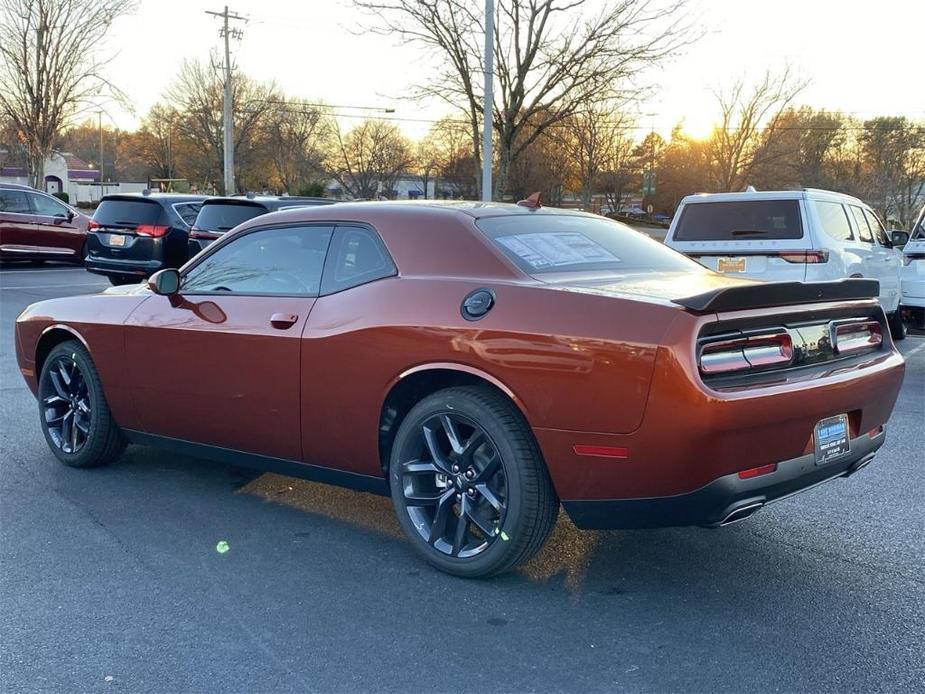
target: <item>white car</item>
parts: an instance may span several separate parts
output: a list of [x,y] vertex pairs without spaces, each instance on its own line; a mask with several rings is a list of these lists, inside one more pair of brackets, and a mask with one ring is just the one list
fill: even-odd
[[903,250],[904,258],[904,265],[901,278],[901,301],[903,312],[909,316],[916,327],[920,329],[925,329],[925,208],[924,206],[913,226],[910,237]]
[[721,193],[692,195],[683,198],[664,242],[714,271],[768,281],[821,281],[852,277],[876,278],[880,283],[880,302],[887,315],[894,339],[903,339],[905,331],[899,307],[903,256],[893,245],[881,222],[868,206],[854,197],[824,190],[805,189],[798,191]]

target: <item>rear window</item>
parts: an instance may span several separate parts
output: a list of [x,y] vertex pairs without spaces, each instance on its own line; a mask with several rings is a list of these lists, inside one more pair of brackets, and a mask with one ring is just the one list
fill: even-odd
[[264,206],[255,204],[225,203],[215,203],[213,204],[203,204],[195,221],[195,226],[201,230],[216,231],[227,231],[248,220],[267,213],[268,211]]
[[678,241],[715,241],[769,239],[797,239],[803,237],[799,200],[753,200],[747,201],[713,202],[685,204],[673,237]]
[[620,223],[602,218],[548,215],[513,215],[478,220],[477,225],[494,243],[497,247],[523,271],[532,275],[561,272],[627,273],[642,271],[684,271],[703,268],[682,255]]
[[162,208],[157,202],[146,200],[104,199],[100,204],[92,217],[100,224],[106,226],[130,226],[160,224],[162,217]]

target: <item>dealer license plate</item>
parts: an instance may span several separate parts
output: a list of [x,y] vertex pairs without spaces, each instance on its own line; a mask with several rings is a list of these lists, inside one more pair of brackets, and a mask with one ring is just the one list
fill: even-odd
[[717,261],[717,271],[721,273],[745,273],[747,265],[745,257],[720,257]]
[[848,420],[847,415],[842,414],[821,420],[817,423],[814,434],[815,444],[815,457],[817,465],[824,464],[849,452],[850,446]]
[[125,236],[121,234],[109,234],[109,242],[111,246],[125,246]]

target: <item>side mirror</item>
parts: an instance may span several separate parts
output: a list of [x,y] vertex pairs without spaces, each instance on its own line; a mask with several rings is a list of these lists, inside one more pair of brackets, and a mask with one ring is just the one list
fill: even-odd
[[909,235],[907,232],[899,230],[895,230],[890,233],[890,237],[893,247],[899,248],[907,244],[909,239]]
[[148,280],[148,288],[156,294],[166,296],[172,296],[178,293],[180,285],[180,276],[178,270],[173,268],[167,268],[154,273]]
[[67,220],[69,223],[73,221],[76,216],[76,213],[72,210],[68,209],[66,216]]

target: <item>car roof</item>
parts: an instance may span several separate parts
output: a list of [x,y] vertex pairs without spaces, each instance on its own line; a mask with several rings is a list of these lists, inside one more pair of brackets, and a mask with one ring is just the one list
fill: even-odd
[[291,206],[303,206],[328,205],[339,202],[328,198],[293,196],[278,196],[250,195],[248,196],[219,196],[206,199],[203,203],[208,205],[227,204],[260,205],[269,210],[276,210],[282,207]]
[[108,200],[126,200],[130,201],[139,200],[149,200],[165,204],[171,204],[187,202],[202,202],[210,198],[209,196],[201,195],[166,193],[151,193],[146,195],[139,193],[117,193],[103,196],[100,201],[101,203]]
[[[381,213],[396,214],[406,213],[413,214],[426,210],[435,214],[462,215],[475,219],[491,217],[515,215],[572,215],[598,218],[601,216],[577,210],[549,207],[533,208],[513,203],[448,200],[398,200],[396,201],[372,201],[338,202],[336,215],[346,217],[354,214],[373,215]],[[311,205],[288,211],[284,214],[296,216],[310,213],[314,216],[328,212],[318,212]]]
[[728,192],[724,193],[699,193],[682,198],[682,204],[692,204],[710,202],[737,202],[753,200],[788,200],[821,199],[835,200],[860,204],[865,204],[855,197],[843,193],[821,189],[809,188],[805,188],[798,190],[758,191]]
[[30,186],[23,184],[12,183],[0,182],[0,188],[9,189],[20,190],[24,190],[36,192],[43,192]]

